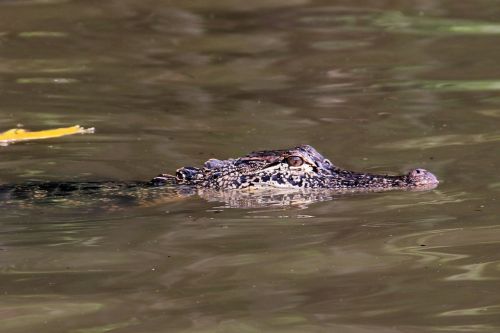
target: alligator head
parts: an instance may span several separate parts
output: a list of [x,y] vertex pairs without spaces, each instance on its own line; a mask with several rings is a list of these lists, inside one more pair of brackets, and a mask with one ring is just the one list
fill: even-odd
[[175,176],[164,174],[160,175],[152,180],[152,184],[159,185],[173,182],[177,184],[220,190],[229,189],[274,188],[309,189],[322,188],[342,191],[357,190],[419,189],[431,189],[437,186],[438,180],[433,174],[424,169],[414,169],[403,175],[394,176],[355,172],[343,169],[336,166],[309,145],[303,145],[290,149],[261,151],[253,152],[243,157],[225,160],[211,159],[205,162],[204,167],[200,168],[192,167],[185,167],[178,169]]

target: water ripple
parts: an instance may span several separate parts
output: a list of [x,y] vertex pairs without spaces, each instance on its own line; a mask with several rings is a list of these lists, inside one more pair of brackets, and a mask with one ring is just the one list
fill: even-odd
[[[500,279],[499,274],[499,266],[500,260],[494,260],[484,261],[476,258],[474,254],[479,248],[490,247],[497,247],[500,242],[498,235],[500,232],[500,226],[489,226],[485,227],[442,229],[414,233],[392,238],[385,246],[385,250],[390,253],[413,256],[418,258],[417,262],[421,265],[425,265],[435,264],[442,265],[447,264],[448,270],[451,268],[461,270],[461,274],[453,272],[442,278],[445,281],[481,281],[496,280]],[[483,261],[478,263],[478,260]]]

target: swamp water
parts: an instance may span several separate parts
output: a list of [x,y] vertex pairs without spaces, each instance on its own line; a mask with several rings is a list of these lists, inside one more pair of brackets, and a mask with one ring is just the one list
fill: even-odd
[[96,134],[0,147],[0,183],[20,183],[37,180],[57,181],[144,180],[181,166],[200,165],[210,157],[224,158],[240,156],[253,150],[289,147],[304,143],[311,144],[337,165],[359,171],[401,173],[413,167],[423,167],[438,175],[442,183],[434,191],[374,193],[340,197],[307,205],[241,209],[196,196],[143,206],[123,205],[117,209],[103,202],[100,209],[84,209],[66,200],[48,205],[4,208],[0,211],[0,332],[54,333],[147,332],[500,332],[500,226],[498,222],[500,114],[500,23],[500,1],[430,1],[408,2],[282,0],[130,1],[0,0],[0,131],[21,124],[33,130],[77,124],[96,127]]

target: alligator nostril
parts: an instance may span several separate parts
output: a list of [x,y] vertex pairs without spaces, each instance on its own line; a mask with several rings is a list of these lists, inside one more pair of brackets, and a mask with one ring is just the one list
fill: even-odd
[[418,168],[417,169],[413,169],[411,172],[411,176],[414,177],[425,177],[425,176],[427,173],[426,169]]

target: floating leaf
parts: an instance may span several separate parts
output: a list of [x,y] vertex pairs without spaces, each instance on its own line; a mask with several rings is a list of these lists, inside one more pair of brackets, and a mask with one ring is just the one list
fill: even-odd
[[48,130],[35,131],[31,131],[19,128],[10,129],[0,134],[0,145],[6,145],[13,142],[43,139],[59,137],[68,135],[77,134],[94,133],[95,128],[88,128],[86,129],[78,125],[69,127],[52,129]]

